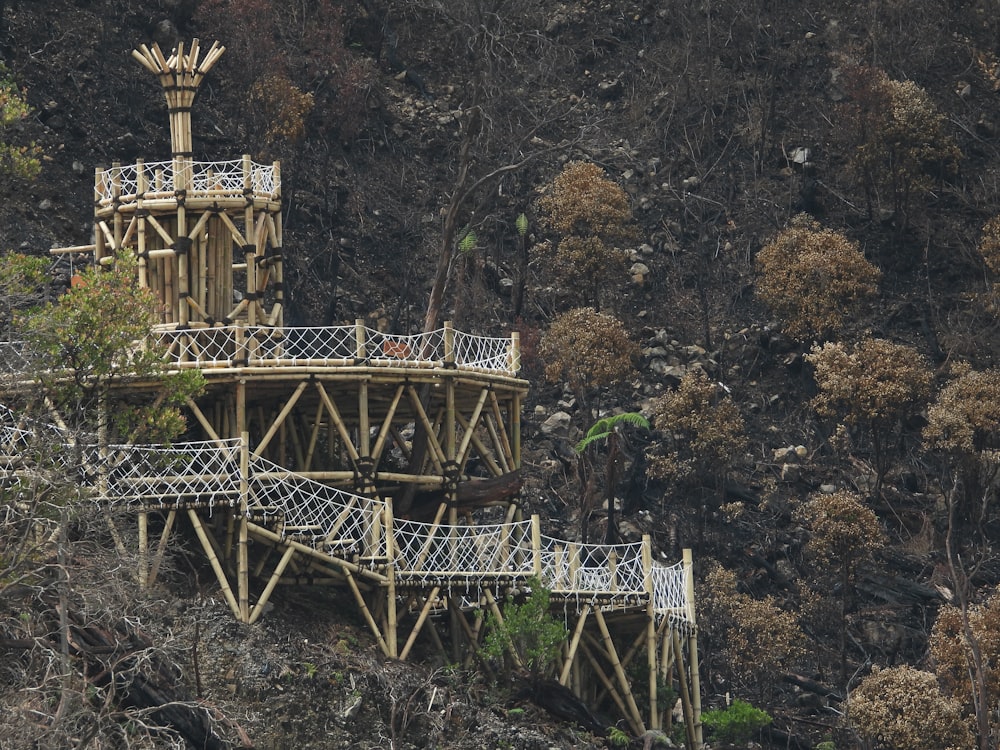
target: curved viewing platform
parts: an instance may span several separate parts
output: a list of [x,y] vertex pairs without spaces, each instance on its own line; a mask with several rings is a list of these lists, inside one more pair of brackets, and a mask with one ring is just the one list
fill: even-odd
[[192,202],[244,205],[248,199],[257,202],[272,202],[280,200],[280,168],[277,162],[269,165],[253,162],[247,155],[240,159],[208,162],[184,160],[149,162],[141,160],[129,165],[116,164],[108,168],[97,168],[95,179],[95,200],[99,211],[141,202],[143,207],[153,209],[158,202],[174,206],[181,192],[186,205]]
[[[154,330],[150,337],[165,349],[164,360],[168,366],[182,368],[299,367],[323,367],[354,366],[455,369],[515,378],[520,368],[519,336],[516,332],[507,338],[481,336],[457,331],[448,325],[426,334],[403,335],[387,334],[359,323],[352,326],[318,327],[276,327],[235,325]],[[30,348],[23,342],[0,342],[0,371],[14,374],[28,372],[33,364]]]

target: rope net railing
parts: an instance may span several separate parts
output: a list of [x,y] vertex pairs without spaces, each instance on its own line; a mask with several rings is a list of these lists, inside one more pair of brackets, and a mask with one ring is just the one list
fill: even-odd
[[393,524],[392,534],[395,570],[398,581],[440,582],[453,575],[476,579],[488,578],[492,580],[505,576],[527,578],[533,574],[533,564],[530,552],[531,521],[483,525],[438,525],[400,519]]
[[565,592],[582,598],[588,595],[597,596],[610,596],[614,599],[633,599],[648,593],[643,557],[643,542],[613,545],[585,544],[570,542],[542,535],[540,554],[543,585],[554,592]]
[[173,161],[143,162],[127,165],[117,165],[99,171],[95,183],[95,199],[102,205],[110,205],[116,200],[121,203],[133,202],[141,197],[150,199],[173,196],[178,185],[185,185],[190,197],[201,195],[224,197],[242,197],[248,188],[255,195],[275,196],[280,190],[280,176],[275,166],[250,162],[248,171],[243,159],[206,162],[183,162],[179,171]]
[[174,445],[111,445],[103,453],[93,446],[87,446],[89,479],[97,486],[100,499],[134,505],[174,507],[180,504],[201,504],[210,507],[223,506],[234,507],[239,504],[241,484],[240,459],[241,442],[238,438],[221,441],[188,442]]
[[321,551],[342,553],[349,551],[374,558],[384,546],[380,536],[380,520],[385,504],[375,500],[343,491],[302,476],[262,458],[251,458],[249,465],[247,514],[275,526],[280,536],[295,538],[312,545]]
[[[165,352],[164,361],[167,366],[202,368],[308,366],[319,367],[352,366],[416,367],[425,368],[453,366],[457,368],[515,376],[519,369],[519,354],[512,338],[493,338],[456,332],[450,338],[445,327],[426,334],[404,335],[388,334],[362,326],[306,327],[279,327],[230,325],[153,331],[152,338]],[[30,373],[36,362],[28,342],[0,342],[0,376]]]
[[456,368],[516,375],[520,365],[517,349],[512,338],[493,338],[456,332],[449,338],[449,329],[442,328],[426,334],[402,335],[385,333],[363,326],[305,327],[233,326],[157,331],[154,335],[167,353],[167,363],[179,366],[219,367],[252,366],[340,366],[345,365],[423,367],[441,367],[453,364]]

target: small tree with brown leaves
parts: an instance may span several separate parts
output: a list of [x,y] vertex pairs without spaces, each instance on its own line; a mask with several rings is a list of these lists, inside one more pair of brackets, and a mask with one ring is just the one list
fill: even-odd
[[706,576],[698,602],[698,618],[711,641],[719,645],[721,653],[738,689],[762,702],[769,700],[781,676],[794,668],[796,662],[806,654],[805,639],[794,614],[781,609],[772,597],[757,599],[738,590],[734,572],[716,565]]
[[795,514],[811,534],[804,550],[819,570],[836,570],[839,574],[841,629],[841,678],[845,683],[847,678],[846,650],[847,615],[853,597],[854,577],[858,566],[883,544],[884,536],[876,514],[864,504],[861,497],[849,491],[843,490],[830,494],[814,494]]
[[991,710],[995,696],[1000,695],[1000,594],[995,592],[984,604],[963,607],[950,605],[941,608],[931,632],[929,647],[936,675],[946,689],[977,716],[981,735],[990,735]]
[[873,497],[879,498],[890,461],[889,447],[901,428],[903,420],[917,412],[929,394],[931,372],[925,359],[914,348],[882,339],[866,338],[857,344],[827,343],[822,346],[815,346],[806,358],[815,368],[815,376],[819,391],[812,403],[819,415],[843,420],[847,424],[863,428],[868,431],[875,474]]
[[876,295],[881,272],[864,257],[857,244],[838,232],[825,229],[805,215],[799,215],[757,254],[756,294],[782,319],[787,334],[799,340],[812,340],[830,337],[842,331],[848,322],[859,318],[865,307]]
[[925,445],[941,457],[942,487],[946,495],[954,500],[959,517],[978,525],[985,519],[990,503],[996,496],[994,481],[1000,472],[1000,370],[974,371],[965,364],[952,368],[956,376],[940,392],[928,411],[928,421],[923,434]]
[[872,671],[850,695],[848,710],[849,719],[863,737],[872,742],[871,746],[888,750],[911,750],[915,748],[940,748],[944,750],[962,750],[973,745],[973,737],[959,701],[942,693],[935,674],[905,666],[882,669],[876,666]]
[[721,494],[726,478],[746,449],[744,422],[737,406],[725,390],[701,371],[692,370],[683,377],[677,389],[654,400],[651,408],[654,424],[663,439],[650,450],[649,472],[652,476],[670,481],[681,488],[711,488],[715,494]]
[[865,67],[855,67],[848,70],[846,81],[851,101],[846,108],[849,120],[855,133],[856,144],[853,162],[864,187],[870,216],[875,207],[887,203],[900,219],[900,226],[904,229],[908,220],[906,216],[912,197],[928,192],[933,184],[933,176],[954,172],[961,154],[954,140],[945,130],[946,120],[925,90],[912,81],[893,81],[881,70]]
[[587,391],[597,387],[611,385],[626,379],[635,372],[633,361],[638,355],[638,347],[630,338],[622,322],[613,316],[601,313],[592,308],[576,308],[558,316],[542,336],[539,353],[545,364],[545,376],[550,382],[566,381],[582,403],[587,403]]
[[627,255],[613,244],[634,234],[631,226],[632,216],[628,196],[622,188],[608,178],[600,167],[590,163],[570,162],[552,182],[538,202],[542,224],[559,235],[558,241],[538,244],[534,250],[554,284],[576,294],[579,300],[599,307],[603,290],[612,286],[616,280],[625,277]]

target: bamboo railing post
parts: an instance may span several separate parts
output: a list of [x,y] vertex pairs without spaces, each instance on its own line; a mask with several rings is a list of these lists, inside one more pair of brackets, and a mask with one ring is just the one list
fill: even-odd
[[511,374],[517,373],[520,368],[521,355],[520,344],[520,336],[519,332],[515,331],[511,333],[511,342],[508,360],[508,366]]
[[646,643],[648,678],[649,708],[649,728],[655,730],[660,728],[657,690],[658,686],[657,654],[656,639],[654,584],[652,572],[652,548],[650,535],[646,534],[642,536],[642,561],[647,600],[646,605],[646,624],[647,634]]
[[454,331],[452,321],[446,321],[443,323],[444,341],[443,363],[445,367],[453,367],[455,364]]
[[693,559],[691,549],[686,547],[681,554],[685,572],[687,617],[690,623],[687,637],[689,654],[692,719],[694,734],[695,750],[700,750],[703,744],[703,729],[701,719],[700,668],[697,637],[697,627],[695,617],[695,599],[693,573]]
[[113,164],[113,175],[112,192],[114,210],[113,231],[113,239],[114,245],[113,250],[117,253],[121,248],[124,231],[123,218],[120,208],[122,188],[121,181],[121,174],[122,170],[120,162],[116,161]]
[[138,516],[138,538],[139,574],[139,586],[144,589],[148,586],[149,563],[148,546],[148,514],[145,510],[141,510]]
[[359,318],[355,320],[355,332],[356,352],[355,356],[357,361],[362,362],[367,359],[366,342],[366,333],[364,320]]
[[95,168],[95,189],[94,204],[95,218],[94,241],[94,257],[95,265],[99,266],[101,261],[105,254],[105,238],[103,232],[96,226],[102,201],[109,190],[109,179],[106,170],[99,166]]
[[385,545],[386,553],[386,593],[387,619],[386,638],[390,657],[394,658],[398,657],[397,618],[397,607],[395,577],[395,557],[394,523],[392,507],[390,503],[386,503],[383,509]]
[[248,543],[248,533],[247,522],[249,499],[249,432],[243,431],[240,435],[240,518],[237,561],[237,582],[239,601],[240,618],[242,622],[250,622],[249,599]]
[[533,575],[541,581],[542,577],[541,545],[540,524],[540,516],[534,513],[531,517],[531,543],[532,559]]

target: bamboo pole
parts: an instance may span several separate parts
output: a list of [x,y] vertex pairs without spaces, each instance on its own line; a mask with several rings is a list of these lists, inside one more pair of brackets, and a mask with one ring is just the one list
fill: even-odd
[[264,607],[287,566],[295,552],[294,547],[288,547],[285,551],[278,563],[273,573],[250,614],[247,623],[251,624],[255,623],[262,613]]
[[393,512],[391,504],[386,504],[383,510],[383,514],[385,530],[385,557],[387,561],[386,572],[387,581],[386,592],[387,632],[390,657],[396,658],[398,652],[397,630],[398,620],[396,594],[396,577],[395,552],[396,546],[394,532]]
[[360,457],[354,444],[347,427],[342,418],[338,409],[326,390],[322,382],[317,380],[315,386],[322,402],[324,405],[332,423],[336,428],[338,434],[352,462],[356,463]]
[[700,744],[696,739],[696,735],[694,723],[694,712],[686,669],[683,658],[680,636],[677,630],[672,628],[671,633],[674,661],[677,671],[683,709],[686,738],[686,746],[688,750],[699,750]]
[[149,562],[148,547],[148,513],[145,511],[141,511],[138,515],[138,542],[139,564],[139,581],[140,587],[144,589],[148,587],[148,566]]
[[386,640],[383,636],[365,601],[351,572],[345,568],[344,573],[355,600],[367,624],[374,635],[379,646],[385,656],[392,658],[393,656],[392,650]]
[[597,643],[590,635],[585,633],[584,639],[580,644],[580,650],[584,655],[596,677],[618,708],[621,715],[636,735],[640,735],[644,732],[640,727],[636,726],[624,700],[590,648],[586,641],[590,641],[599,647]]
[[166,546],[176,518],[177,511],[172,509],[168,512],[164,527],[161,533],[160,538],[150,568],[147,581],[147,586],[151,588],[155,583],[160,567],[166,551]]
[[583,608],[579,615],[567,652],[563,668],[559,677],[559,684],[566,686],[586,622],[590,612],[591,606],[588,602]]
[[[455,459],[459,466],[463,466],[468,457],[468,451],[474,435],[474,432],[482,415],[483,409],[490,392],[490,388],[483,388],[478,399],[472,414],[464,430],[462,442],[457,450],[456,459]],[[488,454],[488,452],[480,448],[482,454]]]
[[403,648],[400,652],[399,657],[400,661],[405,661],[410,652],[436,598],[441,588],[437,585],[432,588],[430,593],[426,598],[425,602],[419,614],[416,622]]
[[200,541],[212,568],[215,573],[227,603],[238,620],[242,621],[240,607],[234,595],[222,566],[206,532],[203,527],[196,511],[189,508],[188,515],[190,520]]
[[303,380],[299,384],[277,416],[253,452],[252,457],[256,459],[260,457],[267,448],[276,433],[294,407],[299,398],[309,384],[309,380]]
[[621,665],[613,640],[602,612],[600,608],[595,608],[594,613],[597,624],[602,636],[603,646],[619,684],[630,713],[640,731],[637,734],[643,734],[645,729],[640,712],[635,702],[628,679]]
[[249,432],[242,431],[240,437],[240,518],[237,554],[240,618],[242,622],[249,622],[249,585],[247,512],[249,500]]

